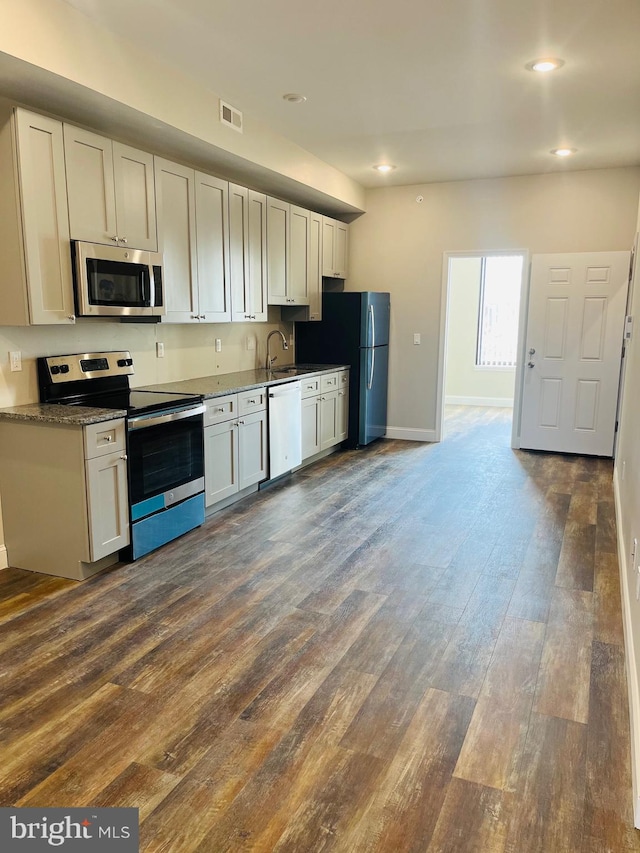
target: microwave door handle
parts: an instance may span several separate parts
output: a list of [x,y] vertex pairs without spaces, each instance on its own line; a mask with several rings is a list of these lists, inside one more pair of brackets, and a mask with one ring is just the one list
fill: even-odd
[[153,268],[153,264],[149,263],[148,267],[149,273],[149,286],[150,290],[149,297],[149,304],[150,308],[155,308],[155,284]]

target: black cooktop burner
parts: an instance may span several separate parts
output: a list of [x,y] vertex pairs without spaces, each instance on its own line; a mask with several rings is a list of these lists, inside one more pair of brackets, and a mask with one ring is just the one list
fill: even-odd
[[40,402],[123,410],[132,416],[144,413],[171,409],[201,401],[203,395],[130,389],[129,378],[134,372],[132,355],[127,351],[120,351],[41,357],[37,359]]
[[166,392],[144,391],[131,390],[108,394],[102,394],[78,398],[68,401],[59,399],[59,402],[78,406],[86,406],[111,409],[124,409],[131,416],[143,413],[162,410],[185,404],[197,402],[203,398],[199,395],[181,394]]

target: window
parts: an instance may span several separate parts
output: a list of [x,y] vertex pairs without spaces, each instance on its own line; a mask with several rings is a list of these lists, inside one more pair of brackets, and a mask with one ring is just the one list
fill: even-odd
[[476,358],[476,365],[480,367],[514,367],[516,363],[519,313],[519,304],[523,257],[519,256],[499,256],[483,257],[481,267],[480,296]]

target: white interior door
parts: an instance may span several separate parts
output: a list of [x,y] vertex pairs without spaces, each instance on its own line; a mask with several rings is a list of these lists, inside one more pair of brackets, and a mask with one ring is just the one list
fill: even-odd
[[532,261],[524,375],[520,448],[605,456],[612,456],[613,450],[629,263],[629,252],[534,255]]

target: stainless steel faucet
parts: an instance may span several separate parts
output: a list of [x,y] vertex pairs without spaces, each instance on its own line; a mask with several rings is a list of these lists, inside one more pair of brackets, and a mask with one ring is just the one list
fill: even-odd
[[270,357],[270,340],[273,335],[279,335],[281,339],[282,343],[282,349],[286,351],[290,348],[289,347],[286,338],[282,331],[278,330],[274,330],[269,333],[267,340],[266,370],[270,370],[273,364],[277,360],[277,356]]

